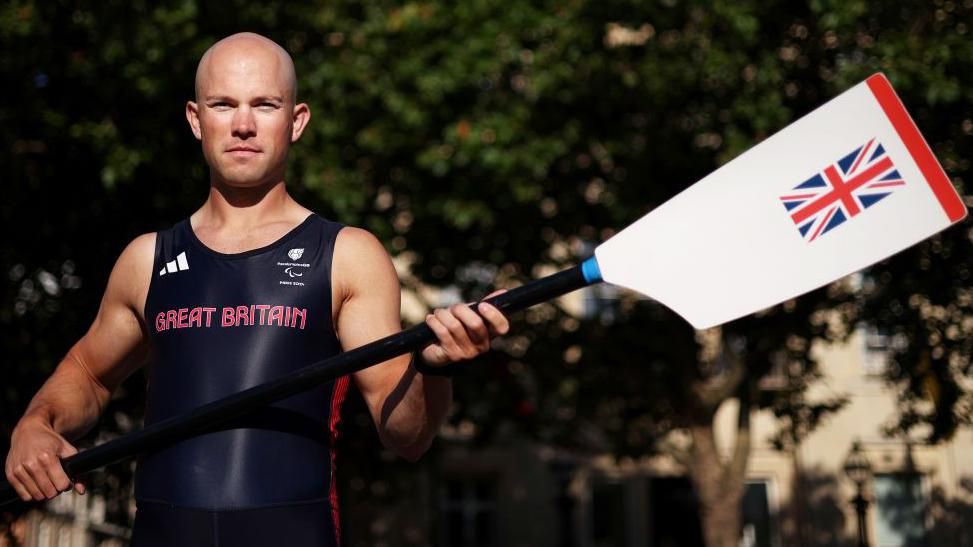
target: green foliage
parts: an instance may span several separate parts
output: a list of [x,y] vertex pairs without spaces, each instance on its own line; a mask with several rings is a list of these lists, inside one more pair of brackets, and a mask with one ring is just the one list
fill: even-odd
[[[899,419],[890,429],[890,434],[916,429],[933,442],[951,437],[958,427],[973,424],[973,393],[969,389],[969,379],[972,375],[973,305],[970,300],[971,275],[969,262],[973,247],[969,219],[959,225],[871,269],[867,274],[859,314],[859,320],[889,337],[893,354],[886,376],[900,389],[901,403]],[[973,148],[973,77],[969,68],[973,59],[973,45],[968,35],[973,17],[973,5],[969,2],[909,3],[901,4],[896,11],[878,12],[867,20],[849,22],[841,32],[856,39],[840,47],[844,73],[852,79],[873,68],[886,71],[955,186],[968,195]]]

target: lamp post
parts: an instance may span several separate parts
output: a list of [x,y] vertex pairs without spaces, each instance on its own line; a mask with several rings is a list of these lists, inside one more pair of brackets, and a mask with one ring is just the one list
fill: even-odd
[[865,485],[872,477],[872,468],[870,462],[862,451],[860,441],[855,440],[845,461],[843,469],[845,473],[856,485],[856,494],[851,500],[856,510],[858,521],[858,547],[868,547],[868,539],[866,515],[869,501],[864,494]]

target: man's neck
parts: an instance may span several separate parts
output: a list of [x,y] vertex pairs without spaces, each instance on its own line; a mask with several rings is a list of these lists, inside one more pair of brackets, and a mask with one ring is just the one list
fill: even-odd
[[289,218],[298,222],[306,216],[307,210],[295,202],[288,193],[283,180],[278,182],[249,188],[234,187],[216,182],[211,183],[209,195],[205,203],[193,216],[194,225],[201,224],[233,230],[246,230],[270,223],[287,222]]

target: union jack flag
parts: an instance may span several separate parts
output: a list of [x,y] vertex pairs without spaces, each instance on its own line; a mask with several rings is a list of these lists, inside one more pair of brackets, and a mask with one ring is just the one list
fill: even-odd
[[803,238],[810,242],[833,229],[891,194],[894,188],[906,184],[882,145],[874,138],[797,186],[789,194],[779,197]]

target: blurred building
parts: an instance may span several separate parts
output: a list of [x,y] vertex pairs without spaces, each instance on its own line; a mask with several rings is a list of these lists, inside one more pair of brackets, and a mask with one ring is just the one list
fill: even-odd
[[[752,445],[743,504],[744,527],[740,547],[812,547],[857,545],[858,519],[852,502],[857,490],[843,468],[856,441],[872,468],[863,493],[870,502],[865,517],[869,546],[878,547],[973,546],[973,431],[965,427],[948,441],[935,445],[924,444],[919,430],[914,438],[892,438],[884,432],[896,417],[897,395],[883,378],[892,340],[875,331],[860,331],[842,345],[817,344],[814,352],[823,376],[810,390],[809,399],[848,396],[849,404],[823,421],[799,446],[783,451],[772,446],[769,439],[777,430],[776,418],[768,411],[757,412],[752,422]],[[464,443],[464,432],[449,430],[442,435],[442,455],[432,472],[419,473],[422,511],[416,515],[414,505],[397,518],[412,520],[417,516],[428,532],[422,541],[413,537],[408,544],[460,547],[694,547],[703,545],[694,491],[684,469],[669,456],[617,461],[613,456],[581,457],[521,439],[479,448]],[[619,294],[612,286],[602,285],[564,297],[563,306],[579,314],[610,320]],[[460,295],[421,289],[404,294],[403,315],[419,322],[429,306],[449,305]],[[736,429],[737,402],[728,400],[717,414],[717,441],[728,456]],[[764,390],[779,389],[783,380],[770,376],[761,384]]]
[[[973,546],[973,433],[966,428],[949,441],[931,447],[916,439],[892,439],[882,432],[895,416],[896,396],[882,378],[887,356],[887,340],[875,333],[861,333],[839,347],[820,345],[817,356],[825,377],[813,388],[821,396],[849,395],[850,404],[827,419],[796,448],[779,452],[767,441],[775,430],[775,419],[768,411],[756,414],[743,509],[745,523],[740,547],[827,546],[857,546],[858,520],[851,501],[857,490],[842,468],[856,440],[872,468],[864,493],[870,502],[865,516],[870,545],[877,547]],[[516,445],[483,450],[453,445],[442,459],[435,544],[454,547],[532,546],[571,547],[690,547],[703,545],[693,490],[684,470],[672,459],[664,456],[635,461],[607,457],[578,460],[526,442]],[[735,431],[737,403],[728,401],[717,415],[717,440],[728,455]],[[775,389],[772,377],[764,389]]]

